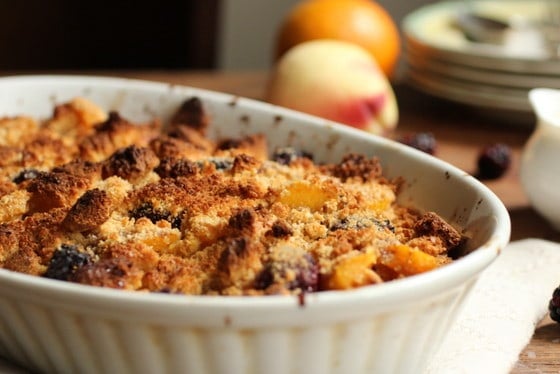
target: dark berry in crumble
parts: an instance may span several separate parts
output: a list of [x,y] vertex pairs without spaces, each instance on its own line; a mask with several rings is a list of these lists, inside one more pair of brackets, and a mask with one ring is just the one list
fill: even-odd
[[305,254],[303,260],[295,268],[296,275],[296,279],[289,284],[289,288],[293,290],[295,289],[299,289],[303,292],[314,292],[318,290],[319,282],[319,266],[315,259],[309,254]]
[[316,260],[310,254],[306,254],[300,259],[293,263],[278,263],[274,265],[268,264],[259,275],[256,276],[254,287],[259,290],[265,290],[274,285],[275,281],[286,282],[285,286],[291,290],[299,290],[303,293],[319,291],[319,266]]
[[424,132],[417,133],[410,133],[402,135],[399,139],[399,142],[434,156],[437,146],[437,141],[432,133]]
[[19,173],[13,180],[14,183],[19,184],[27,180],[34,179],[41,174],[41,172],[35,169],[25,169]]
[[232,168],[233,164],[233,159],[229,158],[219,158],[215,157],[210,159],[210,162],[215,165],[216,170],[227,170]]
[[76,271],[83,266],[89,264],[91,261],[90,255],[79,251],[76,246],[63,244],[59,248],[55,250],[43,277],[61,280],[69,280]]
[[153,205],[149,202],[144,202],[135,208],[129,213],[130,217],[137,219],[144,217],[150,219],[153,223],[157,223],[158,221],[163,220],[171,221],[170,218],[171,214],[165,210],[161,210],[155,209]]
[[306,157],[304,158],[312,159],[312,154],[289,147],[280,148],[276,149],[272,156],[272,160],[284,165],[288,165],[295,160],[299,158]]
[[478,166],[477,178],[482,180],[489,179],[496,179],[502,176],[508,169],[511,163],[511,151],[510,147],[502,143],[496,143],[483,148],[478,158],[477,166]]
[[552,296],[549,302],[548,308],[551,319],[559,323],[560,323],[560,286],[558,286],[553,292]]

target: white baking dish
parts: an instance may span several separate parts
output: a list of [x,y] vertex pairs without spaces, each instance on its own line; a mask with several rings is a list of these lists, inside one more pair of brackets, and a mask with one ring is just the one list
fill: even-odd
[[0,355],[31,369],[44,372],[77,373],[321,373],[419,373],[440,344],[477,277],[499,254],[509,240],[510,224],[507,210],[492,192],[470,175],[436,158],[386,139],[317,118],[239,97],[192,88],[124,79],[73,76],[20,76],[0,79],[0,116],[22,113],[43,117],[50,115],[53,105],[77,96],[87,97],[108,110],[117,110],[130,120],[139,121],[157,116],[165,120],[187,97],[196,96],[202,100],[212,119],[210,134],[216,137],[261,132],[267,133],[271,148],[289,144],[312,153],[317,161],[337,161],[348,151],[379,156],[387,176],[404,176],[407,181],[399,198],[401,203],[436,212],[457,226],[469,237],[470,254],[437,270],[404,279],[348,291],[337,291],[306,294],[304,299],[284,296],[241,297],[190,296],[122,291],[80,285],[25,275],[0,269]]

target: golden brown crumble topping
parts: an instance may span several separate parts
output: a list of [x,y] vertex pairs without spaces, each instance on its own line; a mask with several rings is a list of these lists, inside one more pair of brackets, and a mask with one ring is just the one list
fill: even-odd
[[156,119],[149,123],[135,124],[115,112],[108,113],[86,99],[77,98],[55,107],[51,117],[43,120],[24,116],[0,118],[0,264],[3,268],[35,275],[96,286],[156,292],[217,295],[247,295],[292,294],[359,287],[425,272],[452,261],[448,252],[462,243],[461,235],[448,223],[432,212],[422,214],[395,203],[401,180],[386,180],[377,159],[349,153],[338,164],[315,164],[310,154],[290,148],[269,150],[264,134],[214,141],[204,137],[209,119],[200,100],[192,97],[180,107],[169,123],[163,124]]

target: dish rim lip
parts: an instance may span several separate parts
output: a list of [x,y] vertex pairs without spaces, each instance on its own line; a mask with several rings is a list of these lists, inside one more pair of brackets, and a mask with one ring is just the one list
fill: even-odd
[[442,267],[420,274],[380,284],[339,291],[324,291],[305,294],[305,308],[301,308],[302,302],[299,296],[275,295],[254,297],[248,296],[229,296],[168,294],[105,288],[50,279],[16,272],[0,268],[0,292],[5,293],[6,287],[18,287],[19,289],[52,295],[77,301],[94,299],[98,302],[111,302],[126,303],[140,307],[156,303],[162,307],[186,307],[204,310],[208,308],[226,307],[231,312],[245,309],[249,306],[261,310],[285,310],[294,308],[312,310],[349,304],[363,304],[374,305],[380,301],[390,304],[401,303],[402,299],[417,300],[427,296],[436,295],[458,286],[467,280],[476,276],[495,259],[508,243],[511,231],[509,214],[500,199],[484,184],[453,165],[391,140],[316,117],[256,100],[222,92],[184,85],[138,79],[91,75],[46,74],[42,75],[19,75],[0,77],[0,88],[6,83],[13,82],[38,81],[55,85],[62,82],[82,85],[99,83],[106,86],[117,86],[129,91],[142,87],[163,92],[169,88],[215,98],[228,99],[240,98],[247,109],[261,111],[274,111],[288,117],[292,117],[298,121],[313,122],[313,126],[321,126],[325,124],[344,136],[351,134],[365,138],[372,144],[382,147],[397,147],[405,157],[419,157],[426,166],[443,170],[464,179],[465,183],[476,189],[489,205],[496,223],[489,240],[469,254]]

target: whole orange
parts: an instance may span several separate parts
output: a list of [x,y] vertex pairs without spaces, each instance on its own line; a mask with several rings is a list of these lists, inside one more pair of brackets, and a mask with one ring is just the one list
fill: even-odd
[[401,44],[399,31],[393,19],[383,7],[373,0],[305,0],[295,6],[287,15],[281,24],[276,43],[276,55],[277,59],[292,47],[302,42],[317,39],[336,39],[351,42],[359,45],[368,50],[376,60],[382,70],[387,76],[391,76],[396,65],[400,52]]

